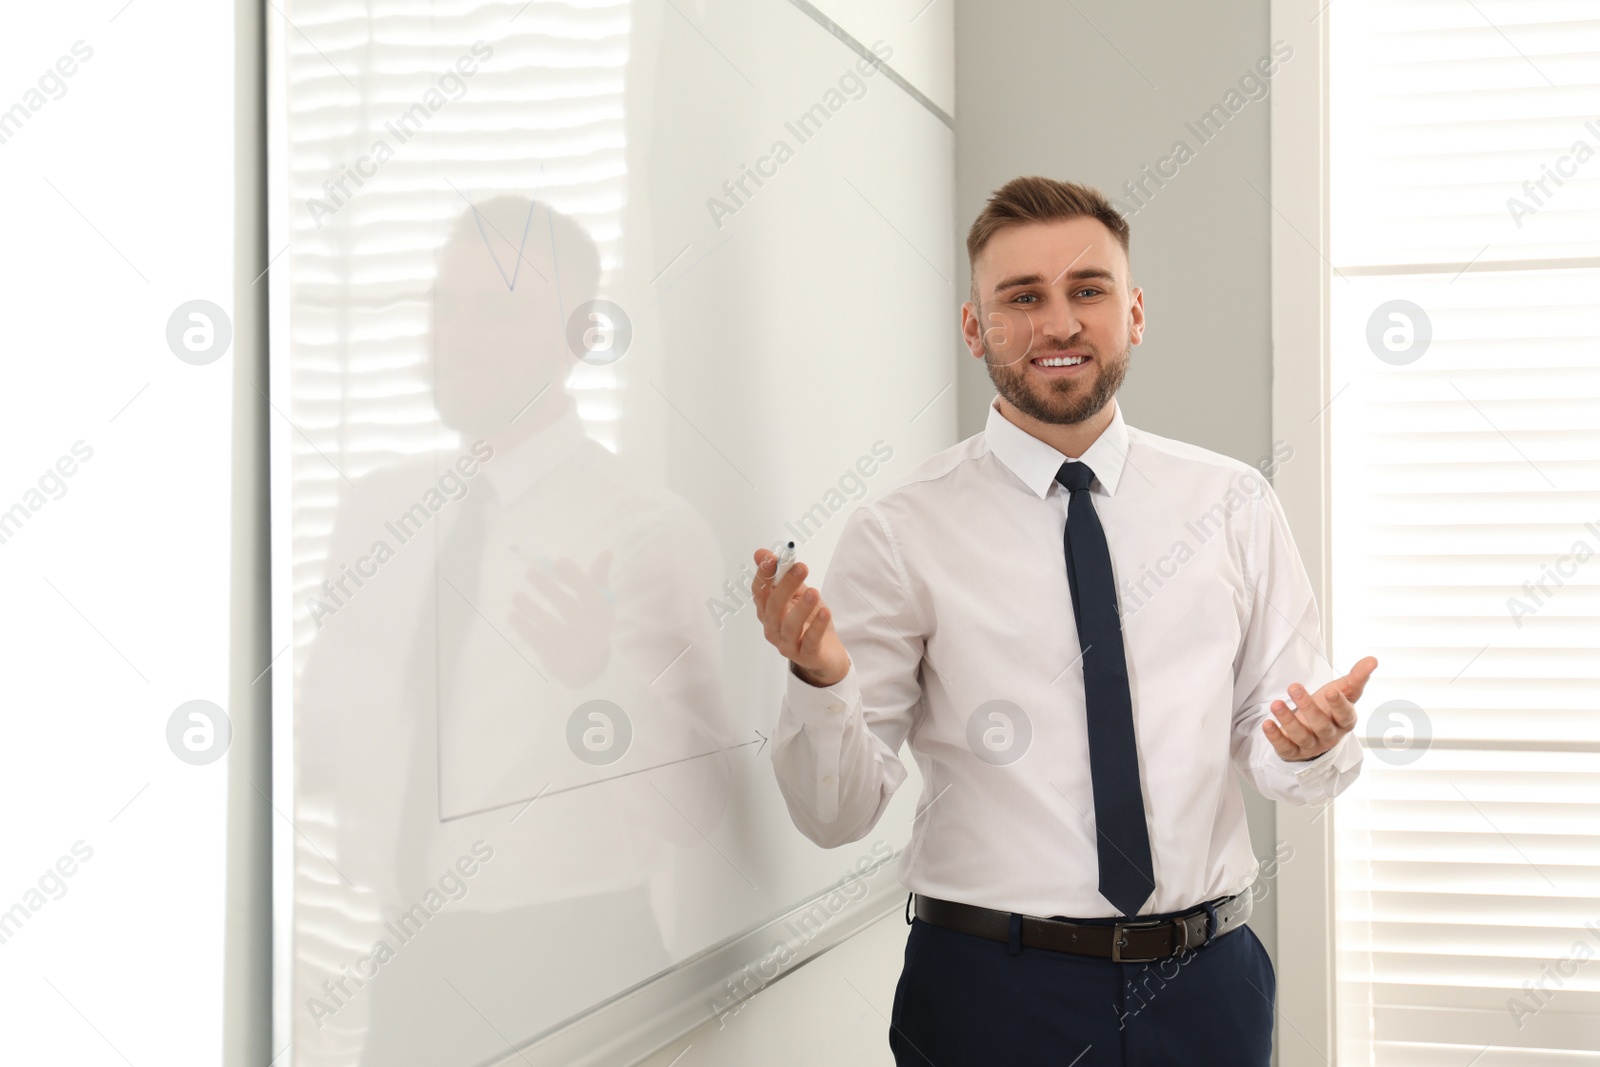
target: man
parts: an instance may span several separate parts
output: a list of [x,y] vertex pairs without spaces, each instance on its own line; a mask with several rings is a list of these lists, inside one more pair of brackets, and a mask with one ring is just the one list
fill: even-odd
[[1233,766],[1266,796],[1299,804],[1330,801],[1360,774],[1355,707],[1377,660],[1366,656],[1341,678],[1322,655],[1318,610],[1276,494],[1251,465],[1125,425],[1115,397],[1145,324],[1142,291],[1131,285],[1128,224],[1095,189],[1023,176],[992,195],[967,236],[973,291],[962,311],[963,337],[998,389],[984,431],[922,462],[906,480],[848,517],[819,595],[798,563],[774,586],[773,553],[758,549],[754,592],[766,638],[792,663],[771,757],[795,825],[825,848],[865,837],[907,774],[897,752],[908,738],[925,785],[898,873],[916,900],[888,1036],[898,1065],[1268,1065],[1276,978],[1263,946],[1246,926],[1257,868]]

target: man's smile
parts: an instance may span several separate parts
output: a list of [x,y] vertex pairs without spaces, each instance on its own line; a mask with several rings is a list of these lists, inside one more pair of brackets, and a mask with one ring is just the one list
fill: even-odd
[[1086,367],[1092,362],[1092,358],[1086,354],[1076,354],[1061,353],[1052,355],[1036,357],[1029,361],[1032,365],[1048,376],[1073,376],[1083,372]]

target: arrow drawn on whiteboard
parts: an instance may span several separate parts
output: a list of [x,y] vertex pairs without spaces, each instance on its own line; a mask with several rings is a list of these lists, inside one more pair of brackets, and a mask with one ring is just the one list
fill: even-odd
[[551,790],[548,783],[535,796],[524,801],[520,799],[456,815],[440,818],[440,822],[444,823],[476,815],[484,814],[521,803],[522,807],[512,819],[513,823],[534,802],[544,796],[573,791],[613,781],[668,766],[714,755],[759,743],[758,754],[763,750],[768,740],[767,736],[756,730],[756,739],[696,754],[558,789]]

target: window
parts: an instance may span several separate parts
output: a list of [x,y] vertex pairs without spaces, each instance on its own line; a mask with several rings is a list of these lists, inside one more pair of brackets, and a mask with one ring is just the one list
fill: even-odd
[[1390,2],[1338,0],[1329,7],[1329,355],[1328,376],[1332,644],[1336,666],[1373,653],[1381,663],[1361,706],[1367,756],[1361,780],[1339,800],[1333,825],[1337,1064],[1510,1066],[1587,1062],[1600,1040],[1600,880],[1600,380],[1600,9],[1587,2]]

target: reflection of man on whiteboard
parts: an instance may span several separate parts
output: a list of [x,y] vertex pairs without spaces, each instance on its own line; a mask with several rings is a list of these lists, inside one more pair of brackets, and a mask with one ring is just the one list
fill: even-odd
[[[399,1066],[480,1063],[504,1049],[501,1032],[522,1037],[545,1030],[671,965],[656,911],[683,876],[679,856],[724,817],[728,784],[728,718],[714,628],[703,606],[721,572],[716,540],[706,520],[658,479],[589,437],[567,383],[575,362],[564,331],[571,312],[596,295],[600,252],[577,220],[522,196],[499,196],[461,212],[439,251],[431,297],[425,381],[442,425],[463,439],[452,455],[428,448],[368,472],[341,496],[329,540],[327,573],[366,576],[329,589],[341,595],[319,621],[296,696],[300,813],[326,823],[333,846],[296,912],[306,947],[296,962],[298,1023],[361,1048],[363,1065]],[[617,711],[610,718],[586,711],[601,698]],[[440,876],[455,880],[456,894],[440,896]],[[393,551],[362,557],[377,540]],[[433,446],[432,426],[411,435]]]
[[926,783],[898,873],[916,901],[888,1037],[898,1065],[1216,1064],[1263,1067],[1270,1062],[1275,972],[1248,919],[1257,870],[1234,766],[1265,796],[1299,804],[1330,801],[1360,774],[1355,707],[1377,660],[1367,656],[1341,677],[1322,655],[1318,608],[1277,497],[1258,470],[1233,458],[1127,426],[1114,398],[1145,325],[1142,291],[1131,286],[1128,224],[1096,190],[1027,176],[993,194],[968,234],[973,293],[961,314],[970,353],[984,359],[997,391],[984,431],[926,460],[901,484],[848,517],[819,595],[798,563],[774,586],[774,554],[758,549],[754,592],[766,636],[792,663],[772,750],[778,782],[797,827],[825,848],[857,840],[871,831],[906,774],[898,749],[908,739]]

